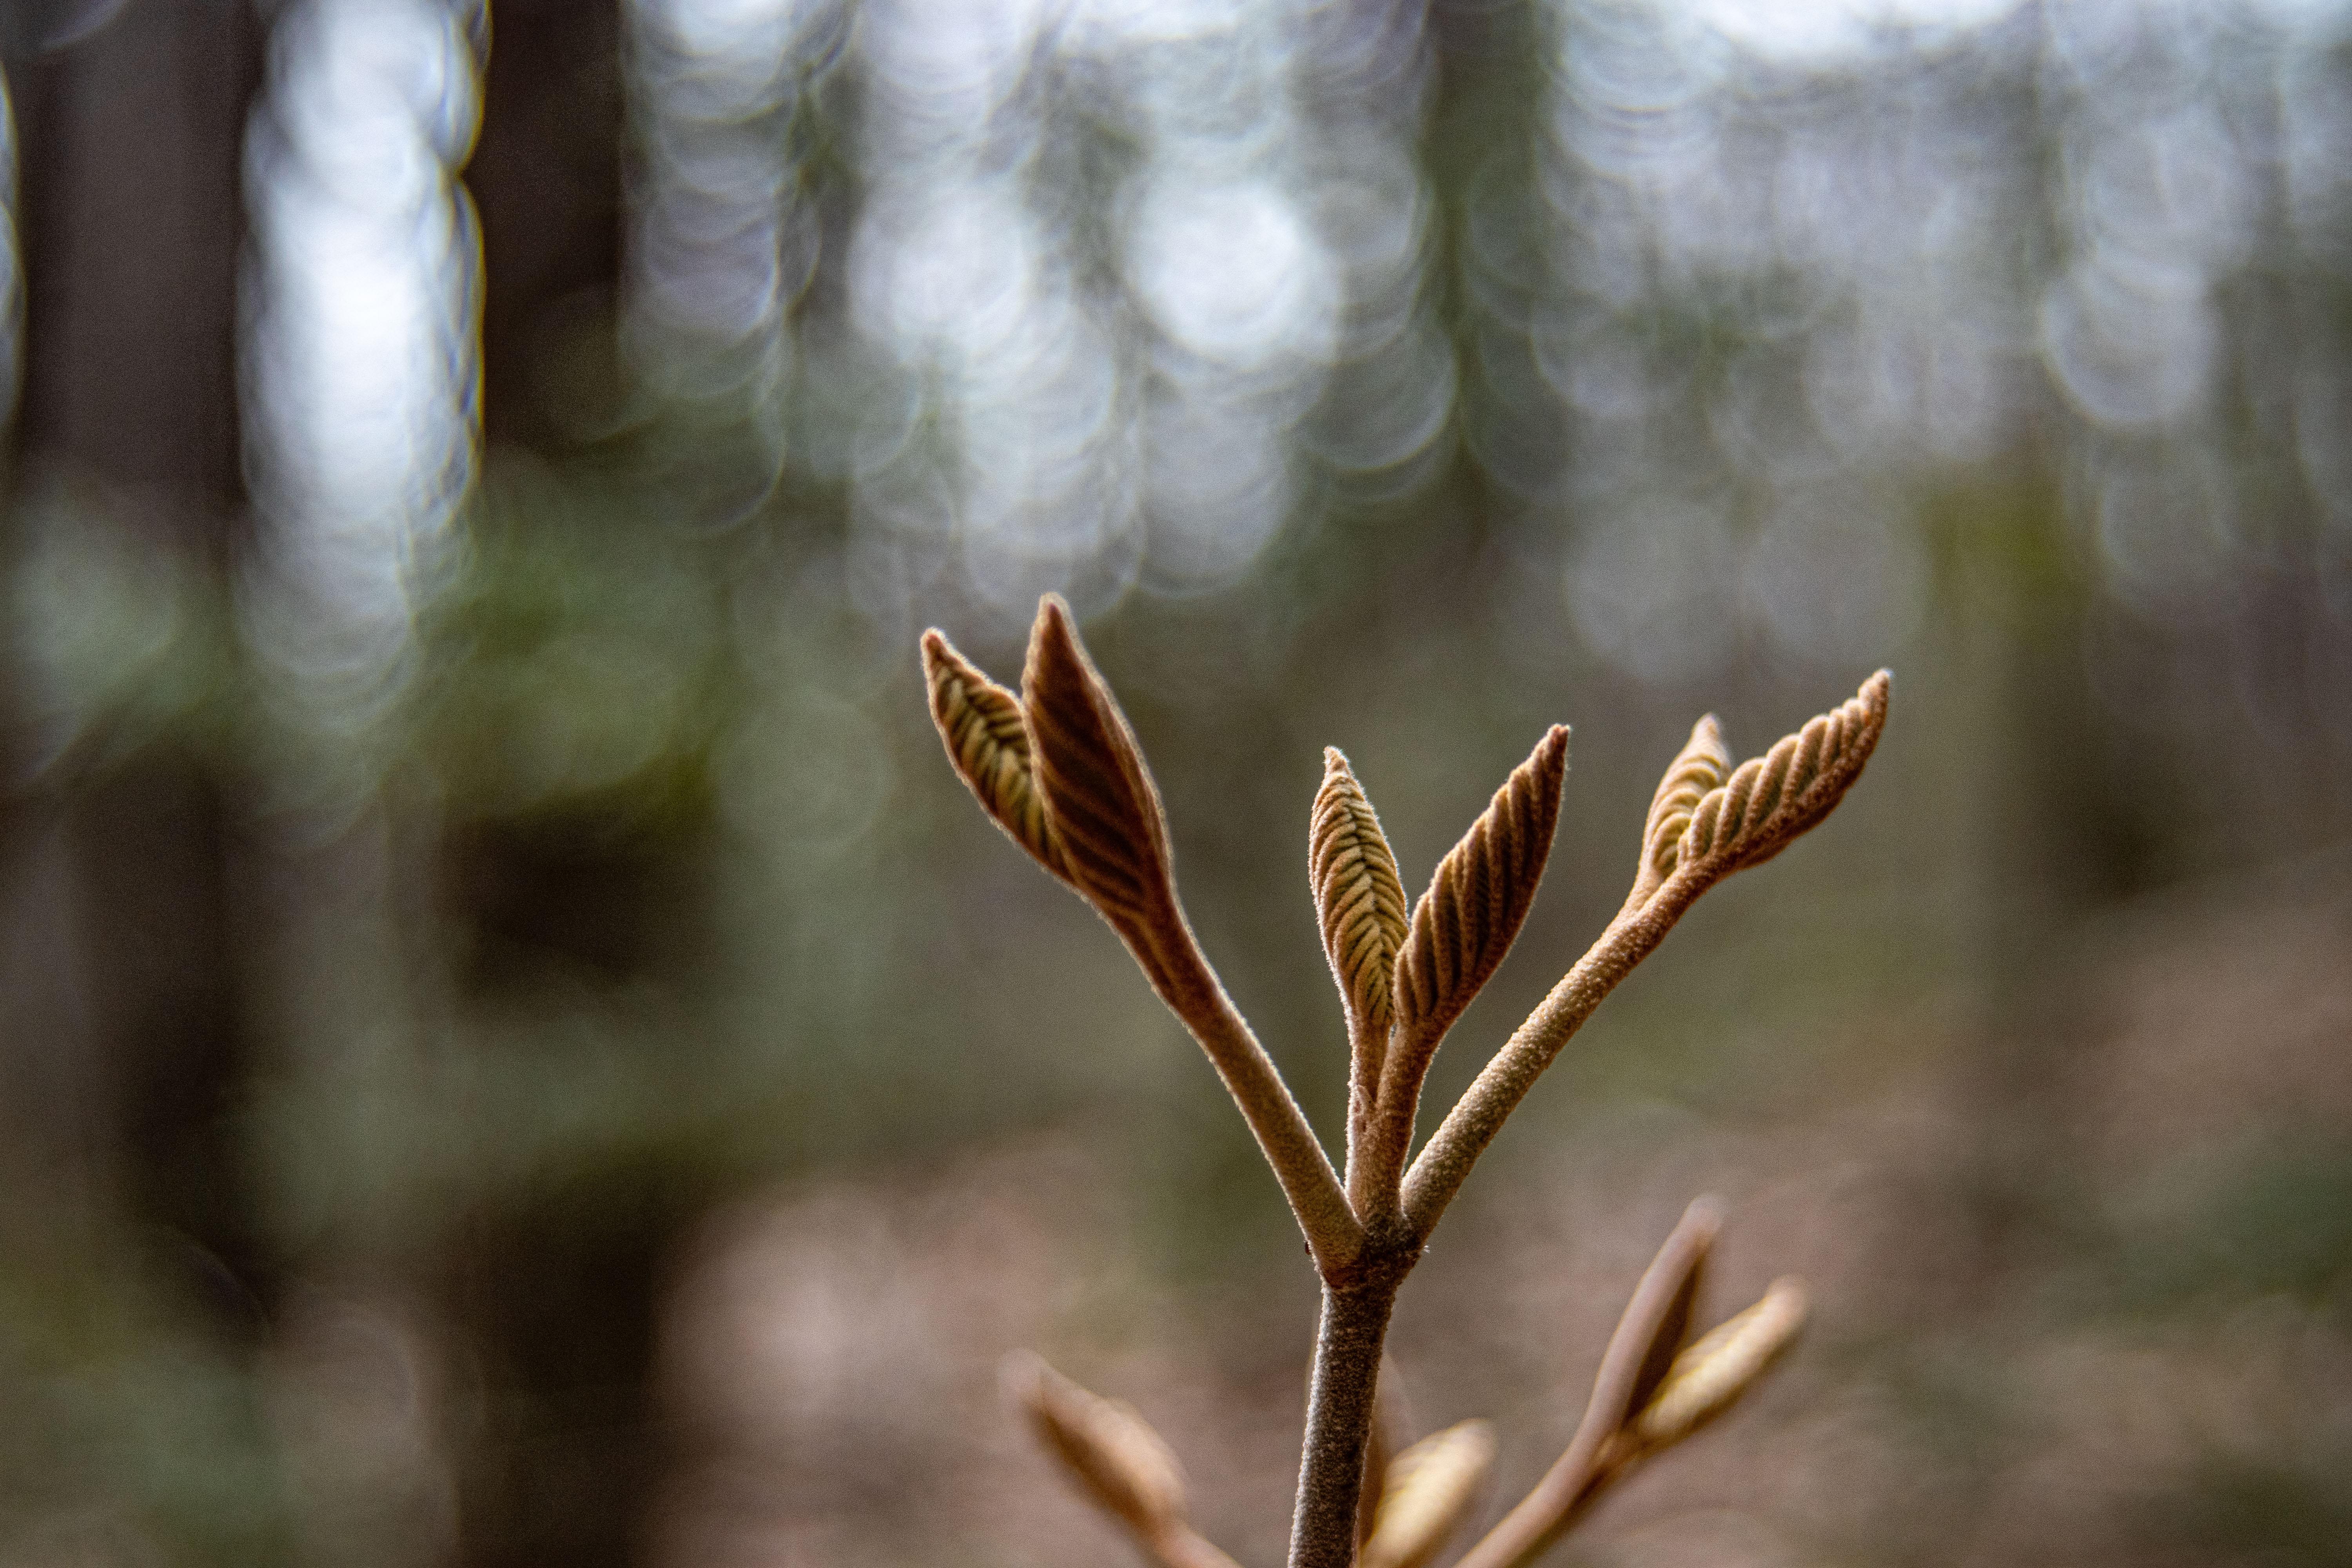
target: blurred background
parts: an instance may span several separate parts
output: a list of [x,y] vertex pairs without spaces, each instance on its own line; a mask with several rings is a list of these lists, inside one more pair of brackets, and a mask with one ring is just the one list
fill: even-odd
[[1278,1192],[1211,1074],[1101,923],[987,826],[927,723],[914,638],[933,623],[1007,680],[1040,592],[1068,596],[1160,773],[1193,922],[1320,1128],[1339,1126],[1345,1041],[1307,896],[1304,828],[1327,742],[1349,751],[1415,889],[1547,723],[1576,726],[1565,813],[1536,915],[1434,1074],[1447,1100],[1616,909],[1656,775],[1706,710],[1748,755],[1892,665],[1894,721],[1867,779],[1821,833],[1712,895],[1594,1019],[1498,1142],[1402,1300],[1394,1348],[1416,1426],[1496,1418],[1499,1512],[1559,1452],[1624,1292],[1689,1196],[1730,1203],[1713,1316],[1798,1271],[1818,1301],[1804,1346],[1748,1409],[1614,1498],[1561,1554],[1585,1563],[2352,1563],[2352,9],[2318,0],[11,0],[0,16],[8,112],[0,681],[0,1564],[16,1565],[1079,1564],[1122,1553],[1000,1407],[996,1362],[1023,1344],[1148,1415],[1182,1455],[1209,1533],[1253,1564],[1280,1560],[1316,1293]]

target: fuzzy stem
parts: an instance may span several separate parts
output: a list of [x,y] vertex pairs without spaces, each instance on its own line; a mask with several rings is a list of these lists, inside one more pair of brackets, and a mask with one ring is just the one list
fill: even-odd
[[1600,1497],[1618,1472],[1608,1461],[1609,1435],[1595,1436],[1580,1430],[1569,1448],[1531,1493],[1455,1564],[1455,1568],[1527,1568],[1559,1540]]
[[1425,1238],[1460,1188],[1473,1164],[1532,1085],[1612,988],[1654,949],[1714,877],[1685,867],[1672,875],[1639,910],[1617,918],[1498,1051],[1448,1114],[1407,1173],[1403,1184],[1403,1211],[1410,1232]]
[[1401,1215],[1401,1185],[1412,1143],[1423,1082],[1443,1033],[1426,1031],[1411,1036],[1399,1035],[1386,1054],[1370,1121],[1364,1132],[1360,1157],[1363,1168],[1349,1188],[1358,1212],[1371,1226],[1391,1222]]
[[1352,1213],[1368,1225],[1392,1218],[1396,1211],[1397,1173],[1402,1161],[1382,1158],[1378,1131],[1385,1059],[1391,1046],[1391,1026],[1384,1018],[1372,1026],[1351,1012],[1349,1132],[1345,1171],[1345,1188]]
[[1150,931],[1148,949],[1129,942],[1164,1001],[1194,1036],[1244,1117],[1284,1191],[1319,1271],[1327,1277],[1355,1263],[1364,1236],[1326,1152],[1280,1074],[1223,987],[1178,913],[1171,931]]
[[1289,1568],[1349,1568],[1356,1557],[1358,1513],[1385,1333],[1395,1298],[1412,1253],[1362,1281],[1324,1289],[1289,1557]]
[[1691,1204],[1638,1282],[1604,1352],[1584,1414],[1567,1450],[1526,1498],[1455,1564],[1455,1568],[1525,1568],[1559,1540],[1619,1473],[1626,1451],[1617,1440],[1642,1393],[1643,1374],[1677,1300],[1712,1245],[1722,1220],[1718,1204],[1705,1196]]

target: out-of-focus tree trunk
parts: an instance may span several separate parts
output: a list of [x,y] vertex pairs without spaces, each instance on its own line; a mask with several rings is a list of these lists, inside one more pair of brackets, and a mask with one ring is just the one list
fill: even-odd
[[480,217],[485,266],[482,330],[485,439],[489,444],[547,449],[562,441],[545,414],[544,361],[556,338],[585,314],[609,305],[618,275],[621,243],[621,138],[623,117],[619,0],[503,0],[495,6],[493,45],[487,65],[482,132],[464,174]]
[[[26,500],[72,508],[65,526],[112,528],[138,555],[159,557],[218,600],[245,508],[236,389],[236,275],[244,232],[239,169],[247,107],[260,79],[262,29],[247,0],[132,0],[82,37],[7,61],[20,154],[18,226],[25,290],[23,385],[14,444],[11,555],[21,555]],[[182,1254],[194,1299],[235,1326],[271,1292],[235,1122],[244,1059],[226,891],[236,783],[181,737],[121,748],[87,731],[58,758],[35,742],[15,672],[0,854],[12,939],[0,980],[8,995],[6,1117],[20,1171],[50,1184],[65,1215],[87,1204]],[[12,1213],[39,1214],[44,1205],[20,1197]]]
[[[446,1308],[482,1370],[488,1417],[476,1450],[461,1457],[462,1561],[471,1568],[519,1568],[553,1563],[603,1568],[630,1562],[656,1472],[646,1394],[661,1270],[690,1200],[672,1201],[650,1173],[627,1163],[580,1187],[504,1193],[448,1238]],[[490,473],[517,450],[562,462],[567,438],[549,415],[544,377],[562,336],[608,320],[620,259],[622,101],[619,0],[505,0],[496,6],[480,138],[464,175],[479,214],[483,247],[483,426]],[[461,993],[530,981],[505,971],[543,956],[606,972],[640,973],[647,963],[644,876],[662,879],[639,848],[616,852],[590,822],[453,822],[442,848],[441,895],[454,927],[477,932],[488,959],[455,977]]]

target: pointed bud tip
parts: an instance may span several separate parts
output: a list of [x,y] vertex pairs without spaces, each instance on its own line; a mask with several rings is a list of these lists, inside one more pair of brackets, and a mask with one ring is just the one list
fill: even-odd
[[[1085,685],[1098,685],[1101,679],[1085,645],[1068,605],[1057,595],[1050,594],[1041,596],[1037,616],[1031,630],[1028,662],[1033,668],[1042,661],[1075,667],[1085,673]],[[1024,668],[1024,688],[1028,685]]]
[[951,668],[961,661],[952,645],[941,631],[935,627],[925,630],[920,639],[920,663],[927,679],[935,679],[941,668]]
[[1530,766],[1538,775],[1563,776],[1567,770],[1567,753],[1571,731],[1568,725],[1556,723],[1549,727],[1532,752],[1526,766]]

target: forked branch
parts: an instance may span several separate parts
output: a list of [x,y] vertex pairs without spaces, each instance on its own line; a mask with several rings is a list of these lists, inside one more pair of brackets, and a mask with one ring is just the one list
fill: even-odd
[[[1608,1342],[1575,1436],[1538,1485],[1460,1560],[1457,1568],[1528,1568],[1553,1546],[1609,1489],[1643,1462],[1696,1433],[1738,1402],[1794,1340],[1807,1316],[1804,1291],[1794,1279],[1777,1279],[1761,1300],[1688,1343],[1706,1266],[1722,1223],[1719,1205],[1705,1196],[1690,1205],[1642,1277]],[[1165,1444],[1132,1406],[1091,1394],[1025,1352],[1004,1363],[1004,1386],[1080,1490],[1161,1568],[1231,1568],[1232,1560],[1190,1526],[1181,1468]],[[1381,1442],[1367,1458],[1365,1525],[1355,1545],[1357,1568],[1426,1568],[1472,1510],[1496,1453],[1491,1424],[1474,1418],[1422,1439],[1390,1459]]]
[[1363,1237],[1327,1155],[1274,1064],[1234,1007],[1193,936],[1178,899],[1161,802],[1127,720],[1086,653],[1061,600],[1048,595],[1034,621],[1018,706],[1022,732],[1016,743],[1005,705],[1013,695],[989,682],[934,629],[921,644],[935,719],[952,763],[989,814],[1048,869],[1075,888],[1118,932],[1163,1001],[1193,1034],[1243,1112],[1280,1183],[1319,1268],[1327,1276],[1353,1263]]
[[1456,1568],[1526,1568],[1559,1540],[1609,1487],[1645,1459],[1691,1435],[1738,1400],[1795,1338],[1807,1311],[1802,1289],[1792,1279],[1776,1281],[1763,1300],[1687,1347],[1684,1346],[1706,1262],[1722,1222],[1715,1201],[1703,1197],[1691,1205],[1640,1280],[1604,1352],[1583,1416],[1566,1451],[1530,1492],[1456,1564]]
[[[1360,1547],[1368,1568],[1419,1568],[1465,1511],[1492,1447],[1482,1426],[1465,1425],[1409,1452],[1365,1488],[1379,1366],[1395,1293],[1473,1164],[1529,1088],[1603,998],[1714,881],[1769,858],[1827,816],[1863,770],[1885,724],[1890,679],[1882,670],[1851,700],[1735,770],[1712,715],[1701,720],[1657,786],[1629,897],[1614,920],[1478,1076],[1408,1170],[1419,1097],[1433,1052],[1506,954],[1529,910],[1558,822],[1569,732],[1555,726],[1439,866],[1426,895],[1408,911],[1395,862],[1368,798],[1340,753],[1329,751],[1309,833],[1310,878],[1327,955],[1349,1019],[1351,1071],[1345,1187],[1277,1072],[1202,955],[1178,900],[1162,804],[1126,718],[1080,643],[1065,605],[1050,596],[1040,605],[1019,695],[991,681],[932,630],[922,640],[931,710],[950,760],[992,818],[1048,871],[1083,895],[1119,935],[1160,995],[1202,1044],[1283,1184],[1325,1287],[1290,1553],[1291,1568],[1348,1568]],[[1527,1564],[1619,1475],[1704,1425],[1755,1381],[1803,1321],[1802,1290],[1782,1280],[1756,1306],[1685,1347],[1717,1215],[1706,1202],[1694,1205],[1645,1275],[1612,1341],[1578,1434],[1549,1475],[1463,1563],[1468,1568]],[[1022,1363],[1012,1381],[1042,1436],[1086,1490],[1165,1568],[1231,1568],[1230,1560],[1190,1529],[1174,1460],[1134,1412],[1091,1395],[1037,1363]]]

